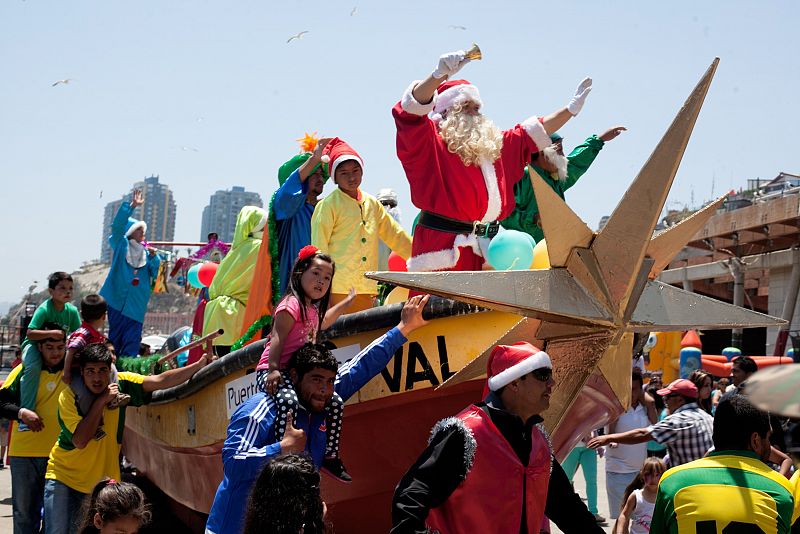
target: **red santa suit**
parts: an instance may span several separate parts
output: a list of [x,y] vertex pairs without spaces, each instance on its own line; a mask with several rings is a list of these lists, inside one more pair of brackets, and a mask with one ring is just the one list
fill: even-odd
[[[466,166],[458,155],[450,152],[439,133],[438,121],[427,116],[433,111],[437,120],[453,104],[472,101],[480,104],[480,97],[476,87],[463,80],[453,80],[441,85],[430,104],[422,104],[414,99],[412,91],[419,82],[413,82],[393,109],[397,132],[397,154],[404,168],[410,185],[412,202],[421,210],[471,225],[475,223],[492,223],[510,215],[515,206],[513,185],[522,175],[532,153],[537,152],[552,144],[539,118],[534,116],[504,132],[500,157],[494,162],[486,160],[477,165]],[[432,229],[421,225],[416,226],[412,247],[412,256],[407,263],[409,271],[462,270],[481,270],[490,239],[471,233],[452,233]]]

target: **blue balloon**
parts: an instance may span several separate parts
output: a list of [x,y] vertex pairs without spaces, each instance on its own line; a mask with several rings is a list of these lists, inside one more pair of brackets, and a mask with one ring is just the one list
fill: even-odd
[[199,289],[205,287],[200,281],[198,276],[198,272],[201,264],[195,264],[191,267],[190,267],[187,273],[187,279],[191,286]]
[[733,359],[742,355],[742,353],[740,349],[736,347],[725,347],[721,352],[722,355],[727,357],[728,361],[732,361]]
[[493,238],[488,248],[487,255],[487,259],[490,265],[496,270],[522,270],[529,269],[533,261],[533,239],[527,234],[523,232],[512,230],[506,230]]

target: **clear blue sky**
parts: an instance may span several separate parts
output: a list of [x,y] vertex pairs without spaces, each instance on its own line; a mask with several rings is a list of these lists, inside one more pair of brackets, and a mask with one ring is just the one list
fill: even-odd
[[[698,204],[721,193],[754,177],[772,178],[780,171],[799,172],[797,145],[799,68],[796,29],[800,14],[798,2],[594,2],[432,2],[294,1],[102,1],[5,0],[0,7],[0,103],[0,171],[4,190],[0,198],[0,222],[7,237],[0,286],[0,301],[18,299],[33,279],[42,281],[51,270],[71,270],[99,256],[103,205],[146,176],[156,174],[173,189],[178,206],[176,239],[196,240],[204,207],[213,191],[241,185],[267,199],[276,186],[276,168],[298,150],[294,140],[308,130],[345,138],[360,152],[366,163],[363,189],[374,194],[383,186],[398,190],[407,227],[416,213],[394,147],[394,126],[389,110],[411,80],[424,77],[433,69],[440,54],[478,42],[486,59],[468,65],[461,73],[481,88],[485,112],[503,128],[565,105],[583,75],[594,77],[594,89],[581,115],[562,130],[568,150],[590,134],[620,123],[630,130],[607,145],[588,174],[568,194],[568,202],[594,228],[601,216],[610,212],[713,57],[721,56],[721,63],[675,183],[670,201]],[[288,45],[288,37],[305,29],[311,32]],[[69,85],[50,86],[64,77],[74,79]]]

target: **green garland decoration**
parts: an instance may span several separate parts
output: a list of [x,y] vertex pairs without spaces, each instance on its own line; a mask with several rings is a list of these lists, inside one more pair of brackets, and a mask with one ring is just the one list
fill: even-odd
[[231,352],[238,350],[241,348],[260,331],[264,328],[271,326],[272,316],[267,314],[263,316],[250,326],[243,336],[238,339],[231,347]]
[[143,357],[119,357],[115,365],[122,371],[127,372],[131,372],[143,375],[150,375],[159,374],[169,368],[164,364],[158,365],[157,362],[163,355],[154,355]]
[[272,301],[273,305],[277,305],[280,299],[280,280],[279,271],[280,267],[278,253],[278,245],[277,222],[274,211],[273,206],[277,191],[275,191],[270,200],[268,212],[268,227],[269,251],[271,259],[271,263]]

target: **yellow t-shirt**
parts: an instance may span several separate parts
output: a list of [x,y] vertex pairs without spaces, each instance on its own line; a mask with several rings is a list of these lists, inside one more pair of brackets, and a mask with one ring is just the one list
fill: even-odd
[[[58,439],[50,452],[45,478],[56,480],[79,492],[89,493],[98,481],[106,477],[120,480],[119,457],[124,429],[125,407],[116,409],[104,409],[101,423],[94,438],[82,449],[75,447],[72,441],[73,434],[83,417],[78,411],[75,395],[71,388],[66,388],[61,394],[59,399],[58,418],[61,429]],[[131,406],[140,406],[149,402],[150,394],[146,393],[142,386],[145,376],[121,371],[118,375],[119,391],[131,395]]]
[[800,520],[800,471],[796,471],[793,475],[790,480],[790,482],[793,486],[794,508],[792,519],[792,525],[796,525]]
[[[9,455],[19,457],[47,457],[57,439],[60,430],[57,418],[59,394],[67,387],[61,379],[63,371],[52,372],[44,368],[40,374],[35,409],[44,424],[43,430],[36,432],[31,431],[19,432],[17,421],[12,421]],[[11,372],[3,384],[2,389],[8,389],[19,396],[23,365],[18,365]]]

